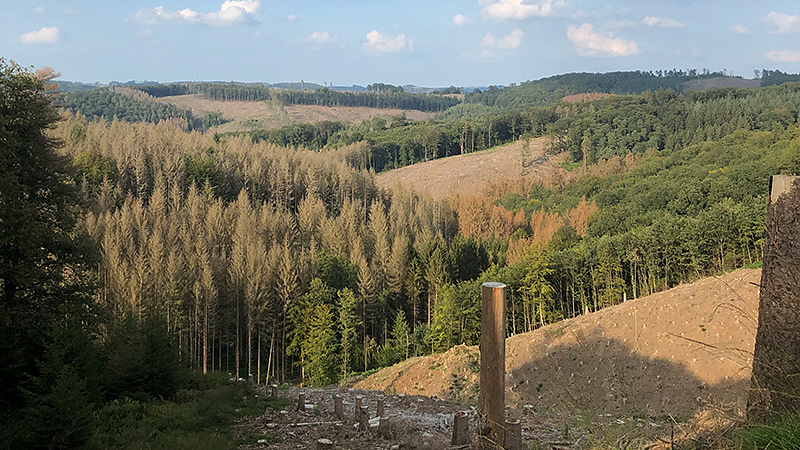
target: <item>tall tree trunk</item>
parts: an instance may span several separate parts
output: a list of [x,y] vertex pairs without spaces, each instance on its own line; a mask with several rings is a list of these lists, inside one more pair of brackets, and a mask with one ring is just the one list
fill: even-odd
[[800,219],[800,177],[776,176],[772,178],[767,222],[759,307],[759,319],[754,354],[751,387],[748,403],[748,417],[756,420],[764,418],[769,414],[795,414],[800,408],[800,379],[797,375],[800,371],[800,240]]

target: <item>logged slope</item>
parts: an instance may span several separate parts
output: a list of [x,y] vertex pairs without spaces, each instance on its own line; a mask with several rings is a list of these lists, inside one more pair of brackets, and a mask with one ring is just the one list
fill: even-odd
[[216,132],[247,131],[253,128],[246,125],[248,119],[258,129],[274,129],[292,123],[313,123],[327,120],[344,122],[350,124],[359,123],[364,120],[379,116],[387,117],[395,115],[403,115],[410,120],[427,120],[433,117],[434,113],[421,111],[383,108],[355,107],[331,107],[311,105],[298,105],[274,106],[267,102],[261,101],[221,101],[208,99],[199,94],[189,94],[156,98],[160,102],[172,104],[179,108],[189,110],[197,117],[202,117],[205,111],[220,111],[227,122],[212,130]]
[[527,150],[523,141],[517,141],[509,144],[478,152],[438,159],[400,168],[377,175],[376,180],[377,185],[382,188],[389,188],[399,183],[419,192],[426,192],[436,199],[458,194],[463,195],[472,195],[480,193],[489,183],[520,177],[530,177],[540,180],[548,180],[555,175],[567,178],[569,174],[545,153],[545,137],[531,140]]
[[[699,407],[709,403],[742,410],[745,404],[756,331],[758,292],[761,270],[742,269],[719,277],[708,278],[527,333],[510,337],[507,341],[506,384],[506,400],[512,406],[532,405],[537,412],[610,414],[639,413],[648,416],[674,415],[686,417]],[[443,354],[413,358],[378,372],[357,384],[358,388],[472,400],[476,398],[479,366],[477,347],[458,346]]]

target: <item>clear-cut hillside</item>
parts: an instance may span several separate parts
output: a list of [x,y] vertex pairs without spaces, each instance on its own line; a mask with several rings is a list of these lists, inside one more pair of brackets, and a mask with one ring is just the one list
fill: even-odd
[[[710,404],[732,410],[742,410],[745,405],[755,338],[760,270],[742,269],[717,277],[707,278],[573,319],[550,325],[532,332],[513,336],[507,339],[507,363],[506,401],[510,406],[520,408],[530,404],[535,411],[544,413],[641,414],[650,417],[669,414],[688,418],[697,408]],[[399,393],[427,395],[470,401],[476,399],[479,367],[478,348],[458,346],[443,354],[413,358],[378,372],[358,383],[355,387]]]
[[418,192],[426,192],[436,199],[444,198],[454,195],[476,195],[492,182],[499,182],[521,177],[525,177],[537,180],[551,181],[554,177],[569,178],[570,174],[565,170],[551,157],[546,154],[546,138],[538,138],[530,141],[527,147],[523,140],[481,151],[423,162],[382,173],[376,176],[376,184],[382,188],[389,188],[399,184]]

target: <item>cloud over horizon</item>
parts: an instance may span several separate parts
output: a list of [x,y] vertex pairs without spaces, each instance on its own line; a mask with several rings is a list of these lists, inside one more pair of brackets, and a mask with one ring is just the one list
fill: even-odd
[[614,37],[613,33],[602,33],[596,32],[591,24],[584,22],[581,26],[569,25],[567,29],[567,36],[569,40],[573,42],[576,53],[582,56],[604,56],[608,57],[627,56],[639,54],[638,44],[633,41],[628,41],[618,37]]
[[776,50],[768,52],[765,56],[767,59],[776,62],[800,62],[800,51],[796,51],[785,49],[780,51]]
[[563,0],[537,0],[533,1],[527,0],[479,0],[482,14],[490,18],[506,20],[508,19],[521,20],[527,19],[533,17],[547,17],[554,16],[561,9],[567,5]]
[[260,0],[226,0],[220,7],[220,11],[212,12],[199,12],[187,8],[175,11],[166,9],[162,6],[158,6],[152,9],[140,9],[131,19],[132,21],[149,25],[163,23],[176,23],[203,24],[215,26],[227,26],[237,24],[257,23],[263,11]]
[[503,49],[511,49],[518,48],[521,44],[524,37],[524,33],[520,28],[516,28],[507,35],[498,39],[494,37],[491,33],[487,33],[484,37],[482,43],[484,47]]
[[322,44],[323,43],[329,43],[334,42],[338,40],[338,36],[334,35],[327,31],[315,31],[310,34],[305,40],[309,42]]
[[59,28],[54,26],[55,27],[46,27],[20,35],[19,40],[23,43],[29,44],[48,43],[56,43],[59,39]]
[[470,19],[465,16],[461,14],[457,14],[452,18],[453,23],[459,26],[462,26],[470,22]]
[[776,33],[780,34],[795,33],[800,32],[800,15],[789,15],[773,11],[763,18],[763,21],[774,25],[778,27]]
[[367,52],[372,54],[393,53],[397,53],[404,50],[413,51],[413,40],[407,38],[405,34],[401,34],[394,36],[382,34],[374,29],[366,34],[366,41],[363,45]]
[[647,16],[643,19],[642,23],[649,27],[670,28],[680,28],[685,27],[686,24],[678,21],[671,18],[654,16]]

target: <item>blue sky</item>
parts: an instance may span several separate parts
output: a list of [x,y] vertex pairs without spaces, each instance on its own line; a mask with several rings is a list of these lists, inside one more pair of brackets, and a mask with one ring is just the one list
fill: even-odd
[[322,0],[146,0],[142,1],[32,0],[6,2],[0,21],[0,55],[24,65],[51,66],[63,74],[62,79],[91,82],[139,80],[174,81],[178,80],[305,81],[343,85],[377,82],[431,86],[508,84],[567,72],[707,68],[752,78],[754,69],[768,68],[800,73],[800,3],[795,1],[683,0],[420,0],[392,1]]

